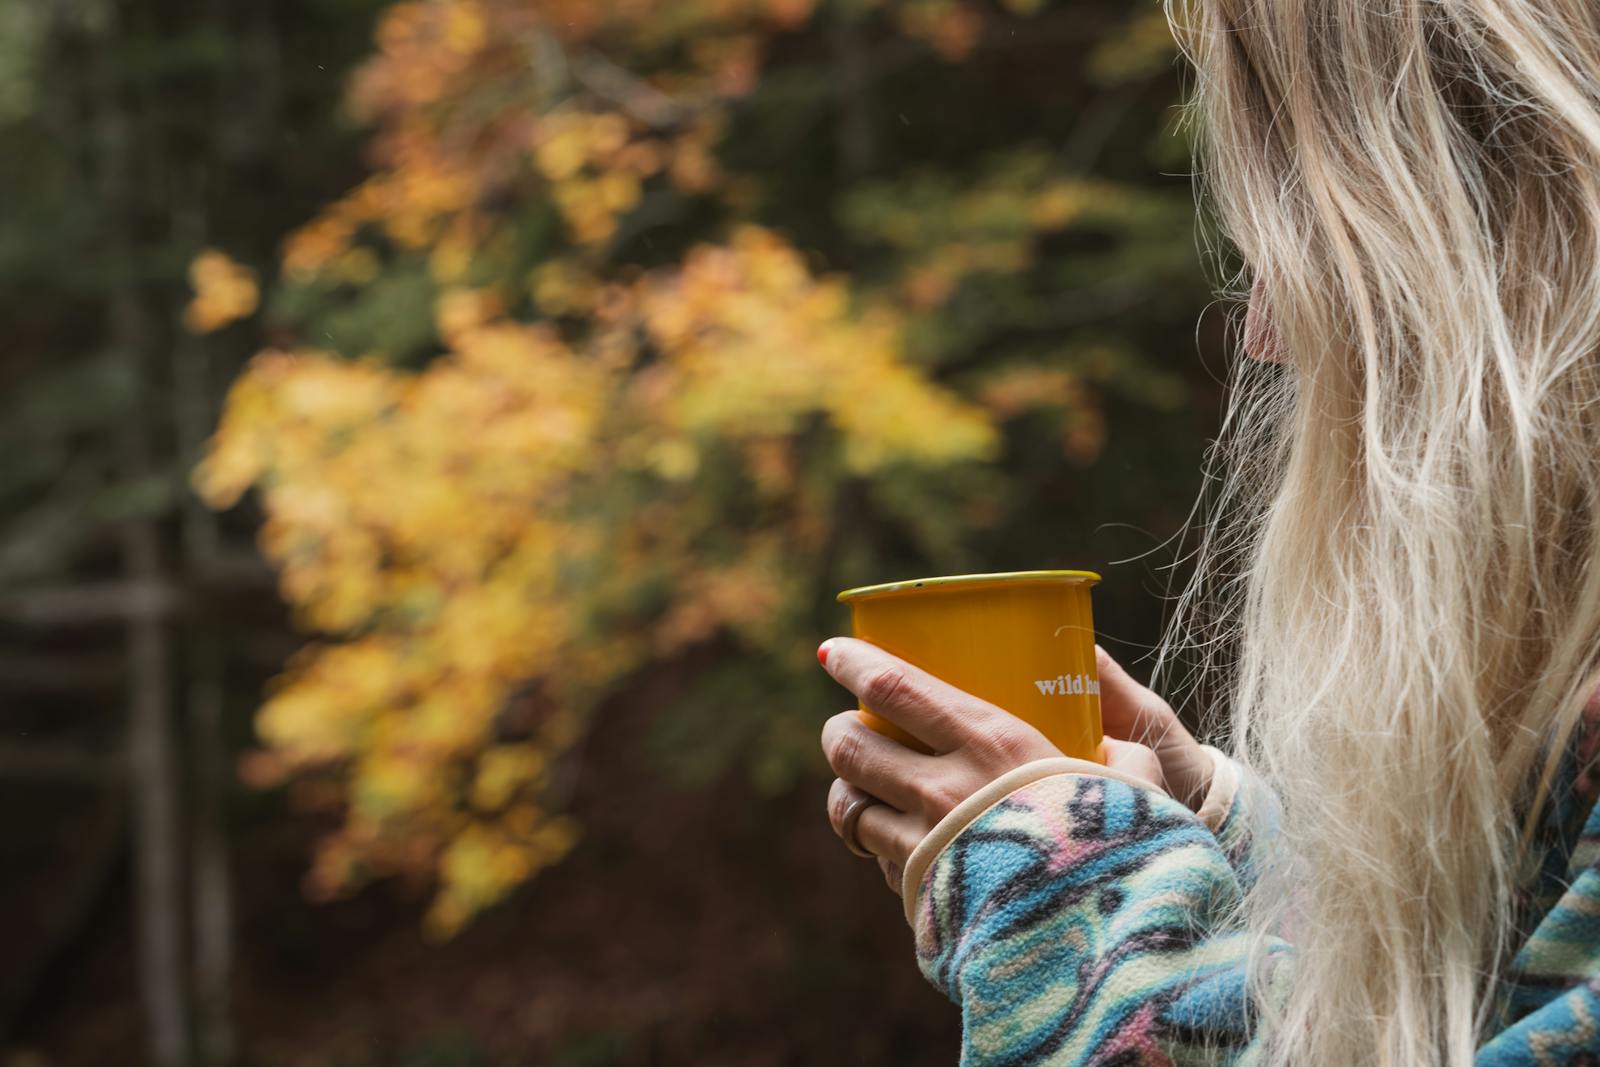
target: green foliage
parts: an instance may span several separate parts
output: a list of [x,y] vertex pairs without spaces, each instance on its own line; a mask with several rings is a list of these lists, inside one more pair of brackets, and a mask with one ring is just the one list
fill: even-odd
[[44,34],[48,9],[42,5],[17,2],[0,5],[0,126],[31,114],[35,106],[38,55]]
[[470,1037],[454,1036],[436,1038],[405,1053],[399,1063],[398,1067],[486,1067],[487,1060]]
[[[241,255],[268,251],[331,182],[348,133],[291,117],[309,99],[326,111],[354,38],[368,35],[376,0],[255,10],[250,15],[223,5],[198,18],[191,4],[112,5],[99,0],[59,4],[20,1],[0,4],[0,186],[6,190],[6,210],[0,213],[0,319],[7,323],[6,358],[0,377],[0,588],[105,577],[118,525],[131,517],[173,518],[184,509],[190,454],[221,401],[217,377],[228,378],[244,356],[238,335],[201,346],[178,334],[179,313],[190,294],[186,268],[206,244],[212,220],[227,219],[227,241]],[[282,62],[282,39],[302,29],[319,35],[327,63]],[[148,471],[129,471],[129,434],[149,441]]]
[[629,1033],[616,1031],[597,1031],[571,1038],[555,1052],[550,1067],[615,1067],[628,1062],[629,1055],[636,1043]]

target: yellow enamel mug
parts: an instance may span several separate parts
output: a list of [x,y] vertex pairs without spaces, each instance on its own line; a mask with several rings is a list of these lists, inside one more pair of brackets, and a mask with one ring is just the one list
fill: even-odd
[[[1066,755],[1099,762],[1102,731],[1090,590],[1101,578],[1093,572],[1048,570],[922,578],[857,588],[839,593],[836,599],[851,606],[854,636],[870,642],[948,682],[1031,723]],[[860,713],[867,726],[926,753],[928,748],[863,705]]]

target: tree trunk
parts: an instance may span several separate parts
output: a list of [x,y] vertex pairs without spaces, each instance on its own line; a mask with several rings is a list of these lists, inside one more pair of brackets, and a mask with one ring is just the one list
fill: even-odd
[[[146,1019],[147,1059],[156,1067],[183,1067],[191,1062],[189,1025],[184,989],[183,919],[184,903],[177,796],[178,773],[170,722],[172,651],[167,621],[158,612],[131,613],[125,626],[129,667],[127,684],[129,772],[134,820],[139,985]],[[142,356],[150,338],[134,271],[132,139],[125,96],[110,58],[116,39],[115,8],[111,8],[99,45],[95,92],[98,184],[107,218],[106,251],[115,278],[108,296],[106,329],[108,345],[128,363],[129,380],[138,391],[148,379]],[[130,517],[119,532],[124,577],[135,585],[156,588],[166,586],[158,524],[152,517]],[[146,416],[150,406],[135,396],[121,436],[121,474],[129,480],[144,480],[155,471]]]
[[875,165],[876,145],[872,113],[868,94],[871,71],[859,13],[849,6],[841,5],[834,12],[831,30],[837,107],[836,142],[841,183],[859,179],[871,172]]
[[[178,772],[169,713],[172,690],[170,638],[166,622],[157,615],[131,618],[126,627],[129,658],[129,764],[135,819],[136,908],[140,950],[139,973],[148,1029],[148,1050],[153,1065],[178,1067],[190,1062],[189,1031],[183,981],[182,918],[184,912],[177,797]],[[135,518],[126,524],[121,537],[125,571],[133,581],[162,581],[159,535],[155,521]],[[125,456],[131,478],[146,477],[150,464],[142,425],[129,426]]]
[[192,826],[194,912],[193,916],[195,1005],[202,1062],[213,1066],[231,1063],[235,1057],[231,989],[233,944],[231,887],[227,825],[227,750],[222,728],[221,650],[215,639],[200,635],[196,640],[196,671],[189,689],[189,711],[194,769],[194,821]]
[[[187,695],[190,764],[193,772],[190,832],[192,865],[194,1006],[200,1059],[210,1067],[232,1063],[235,1056],[231,990],[233,941],[228,829],[228,785],[230,760],[223,725],[223,649],[215,634],[197,631],[191,635],[192,673]],[[185,336],[172,347],[182,469],[191,470],[201,454],[212,414],[207,354],[203,339]],[[212,576],[221,538],[214,515],[191,495],[185,498],[182,527],[184,569],[190,580],[205,581]],[[206,225],[199,205],[204,203],[203,169],[191,189],[193,208],[177,221],[180,232],[192,231],[196,248],[204,244]]]

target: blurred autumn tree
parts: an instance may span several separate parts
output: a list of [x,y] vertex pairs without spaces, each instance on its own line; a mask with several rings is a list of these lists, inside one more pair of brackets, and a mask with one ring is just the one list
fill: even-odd
[[[374,53],[349,86],[350,112],[370,130],[370,175],[288,237],[262,313],[282,343],[260,353],[235,386],[195,485],[218,508],[256,488],[266,515],[260,539],[302,624],[316,634],[266,698],[247,775],[258,783],[299,780],[303,796],[342,815],[313,862],[312,890],[330,896],[397,872],[438,879],[428,929],[445,936],[572,848],[579,830],[564,809],[571,759],[603,698],[623,686],[649,692],[651,668],[710,641],[721,652],[690,696],[658,711],[653,743],[671,772],[702,781],[741,761],[762,788],[779,789],[817,761],[815,727],[840,701],[814,670],[814,642],[845,625],[831,598],[840,587],[922,572],[1097,564],[1142,541],[1090,536],[1107,519],[1169,530],[1182,518],[1197,449],[1186,338],[1206,294],[1195,253],[1186,145],[1167,124],[1176,88],[1167,28],[1155,3],[917,0],[407,0],[381,14]],[[257,281],[218,251],[194,261],[189,328],[204,333],[254,312]]]

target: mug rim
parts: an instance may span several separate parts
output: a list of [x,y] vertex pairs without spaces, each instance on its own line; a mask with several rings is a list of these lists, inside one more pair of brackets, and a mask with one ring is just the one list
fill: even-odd
[[848,589],[836,594],[836,600],[841,603],[878,595],[910,592],[921,589],[971,585],[1029,583],[1095,584],[1101,581],[1101,576],[1095,572],[1084,570],[1031,570],[1007,572],[938,576],[889,582]]

